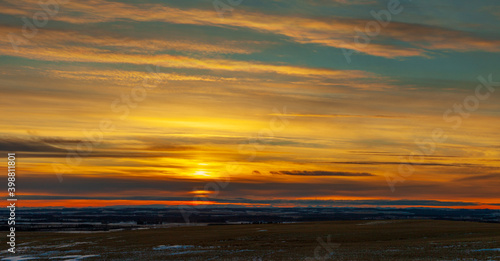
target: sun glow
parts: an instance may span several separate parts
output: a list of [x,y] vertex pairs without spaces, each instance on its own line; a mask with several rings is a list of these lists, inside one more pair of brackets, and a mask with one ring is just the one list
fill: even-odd
[[194,175],[199,176],[203,176],[207,177],[211,176],[207,174],[207,171],[201,170],[194,172]]

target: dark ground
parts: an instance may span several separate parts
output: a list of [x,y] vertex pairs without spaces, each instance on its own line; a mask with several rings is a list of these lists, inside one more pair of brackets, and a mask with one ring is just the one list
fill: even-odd
[[[30,232],[18,232],[16,240],[18,244],[16,254],[8,254],[5,250],[1,252],[0,258],[16,256],[36,257],[40,260],[106,260],[322,260],[316,258],[325,256],[332,260],[500,260],[500,224],[456,221],[416,220],[388,220],[370,221],[364,220],[283,224],[225,225],[180,227],[84,233]],[[6,250],[5,237],[2,237],[2,244]]]

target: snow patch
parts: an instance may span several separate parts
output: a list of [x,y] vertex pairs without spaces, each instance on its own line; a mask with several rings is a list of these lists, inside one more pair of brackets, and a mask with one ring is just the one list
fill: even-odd
[[64,261],[76,261],[91,257],[96,257],[100,255],[67,255],[69,256],[52,257],[49,259],[64,259]]
[[21,261],[26,260],[39,259],[35,257],[23,256],[12,256],[14,257],[9,257],[1,259],[3,261]]
[[473,251],[500,251],[500,248],[495,248],[491,249],[486,249],[472,250]]
[[170,246],[160,245],[156,247],[153,247],[153,250],[181,250],[194,248],[196,246],[190,245],[174,245]]

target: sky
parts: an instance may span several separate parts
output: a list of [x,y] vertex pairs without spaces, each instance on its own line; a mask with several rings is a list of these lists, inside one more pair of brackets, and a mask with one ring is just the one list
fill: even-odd
[[16,152],[18,205],[25,207],[73,207],[127,205],[190,205],[275,207],[335,206],[500,208],[500,140],[497,127],[500,123],[500,6],[497,1],[432,0],[237,0],[143,1],[1,0],[0,6],[0,151],[4,155],[0,171],[7,173],[7,153]]

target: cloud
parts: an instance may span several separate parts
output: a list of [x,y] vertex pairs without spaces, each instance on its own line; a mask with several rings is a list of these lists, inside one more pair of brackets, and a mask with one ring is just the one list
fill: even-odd
[[[46,75],[54,78],[71,79],[81,81],[108,81],[115,84],[126,85],[130,86],[138,83],[142,83],[144,79],[150,78],[152,77],[151,73],[138,71],[124,70],[86,70],[82,69],[77,71],[63,70],[49,70],[45,71]],[[173,73],[169,73],[155,72],[154,77],[166,81],[182,81],[205,82],[235,82],[239,79],[232,77],[221,77],[206,75],[192,75]]]
[[[178,37],[174,39],[170,38],[159,37],[155,35],[148,36],[141,38],[115,33],[111,34],[100,31],[88,31],[64,30],[48,29],[44,28],[31,40],[24,38],[12,38],[15,40],[25,40],[18,44],[22,47],[61,47],[74,45],[81,46],[93,46],[113,51],[143,53],[149,54],[162,51],[197,52],[204,54],[212,53],[225,54],[249,54],[261,50],[263,46],[267,42],[251,41],[239,41],[223,39],[218,39],[217,43],[207,43],[204,39],[188,40]],[[19,27],[5,26],[0,25],[0,34],[5,35],[12,33],[17,33]]]
[[474,176],[460,178],[455,180],[456,181],[479,181],[484,182],[489,180],[490,181],[500,181],[500,173],[494,173],[494,174],[476,175],[472,175]]
[[[97,0],[82,2],[70,2],[63,5],[61,9],[81,13],[79,16],[64,14],[58,14],[51,19],[73,23],[92,23],[133,20],[137,22],[154,21],[177,24],[184,24],[233,28],[245,28],[260,32],[272,33],[286,36],[298,43],[307,44],[316,44],[338,48],[343,48],[357,51],[365,54],[390,58],[416,56],[429,56],[428,50],[448,50],[461,52],[472,51],[498,52],[500,48],[499,40],[485,38],[466,32],[456,30],[392,21],[389,26],[382,29],[380,34],[367,46],[355,44],[354,39],[356,35],[355,28],[364,28],[366,24],[375,20],[316,17],[293,17],[252,12],[241,10],[224,19],[218,19],[214,10],[190,9],[183,9],[157,4],[149,4],[137,5]],[[9,4],[23,8],[30,6],[37,6],[37,2],[33,0],[15,1],[9,0]],[[0,11],[5,14],[20,15],[19,11],[12,8],[6,8]],[[388,43],[387,39],[405,43],[404,45],[397,43]],[[28,10],[28,14],[35,10]]]
[[367,173],[344,172],[321,171],[270,171],[271,174],[278,175],[282,175],[303,176],[340,176],[359,177],[374,176],[373,174]]
[[305,0],[305,1],[308,5],[321,6],[332,6],[351,5],[360,5],[371,4],[375,2],[376,1],[370,0]]
[[0,151],[17,152],[62,152],[66,150],[52,145],[53,144],[70,143],[75,142],[71,140],[57,139],[52,139],[52,138],[45,140],[27,140],[15,138],[2,138],[0,141]]
[[[341,199],[346,197],[353,199],[379,199],[392,200],[404,198],[411,200],[424,200],[432,198],[448,201],[474,201],[491,199],[499,187],[496,183],[479,186],[475,184],[412,181],[398,185],[396,192],[392,194],[384,178],[369,181],[329,178],[328,182],[324,180],[320,182],[308,181],[294,182],[290,180],[278,182],[267,179],[251,180],[236,176],[231,176],[231,181],[228,186],[218,192],[217,200],[221,202],[228,199],[249,199],[261,201],[266,200],[286,200],[318,198],[322,200]],[[125,198],[134,195],[140,195],[144,197],[192,197],[192,190],[201,190],[208,182],[214,182],[213,178],[201,179],[186,178],[161,175],[144,175],[148,170],[142,167],[137,173],[129,175],[98,172],[94,174],[69,174],[64,176],[64,182],[59,183],[55,174],[25,173],[19,177],[19,184],[23,184],[23,195],[37,195],[79,197],[108,197]],[[0,180],[0,185],[6,185],[7,180]]]
[[[83,158],[114,158],[118,159],[129,158],[152,158],[175,157],[189,158],[188,154],[201,149],[205,151],[210,150],[207,148],[203,148],[192,145],[182,145],[170,143],[166,141],[146,142],[142,142],[140,147],[136,146],[129,148],[120,141],[109,139],[107,141],[93,147],[91,153],[83,153],[79,156]],[[85,143],[89,140],[71,139],[52,137],[35,137],[23,138],[13,137],[0,139],[0,151],[22,152],[22,158],[66,158],[70,152],[75,152],[76,145]],[[187,154],[179,157],[179,153]]]
[[[259,200],[243,198],[231,199],[216,198],[206,197],[205,200],[208,201],[222,204],[226,203],[237,204],[275,205],[286,204],[292,204],[296,206],[329,206],[333,207],[360,206],[382,207],[393,206],[421,206],[444,207],[477,206],[481,204],[477,202],[450,201],[428,200],[386,200],[382,199],[370,200],[306,200],[298,199],[294,200],[284,199],[271,199],[267,200],[261,199]],[[17,198],[24,200],[69,200],[73,199],[84,200],[132,200],[155,201],[183,201],[188,202],[193,201],[193,197],[137,196],[125,196],[121,197],[113,196],[65,196],[43,195],[21,195]],[[500,205],[500,204],[487,204],[490,205]]]
[[460,52],[475,51],[498,52],[500,51],[500,40],[492,38],[485,38],[466,32],[442,28],[403,23],[391,23],[389,30],[384,31],[383,35],[395,39],[411,43],[415,46],[426,49],[435,50],[450,50]]
[[[383,80],[384,78],[373,73],[356,70],[340,70],[273,64],[258,62],[243,61],[224,59],[200,59],[182,55],[164,54],[153,55],[134,53],[123,53],[106,50],[90,46],[66,46],[63,48],[55,46],[48,46],[42,47],[35,45],[28,44],[19,46],[19,52],[13,52],[9,41],[5,38],[0,38],[0,43],[4,42],[0,47],[0,55],[12,56],[38,60],[51,61],[96,63],[147,65],[154,64],[163,67],[187,69],[197,69],[215,71],[238,72],[269,74],[278,74],[288,76],[293,76],[317,79],[342,80],[352,83],[352,80],[359,79]],[[187,80],[195,80],[214,81],[218,79],[212,77],[200,77],[171,74],[172,79]],[[71,72],[59,71],[57,75],[68,77],[85,77],[72,74]],[[95,78],[102,77],[106,72],[101,71],[85,76]],[[357,87],[354,83],[353,87]]]
[[495,17],[498,20],[500,20],[500,7],[497,5],[493,5],[489,6],[483,6],[480,10]]
[[[465,163],[444,163],[422,162],[401,162],[379,161],[353,161],[351,162],[328,162],[331,163],[338,164],[359,165],[398,165],[402,164],[406,165],[425,166],[438,166],[459,167],[481,167],[486,165],[475,164]],[[409,156],[407,155],[396,155],[402,157]],[[413,156],[417,156],[419,155],[415,155]]]
[[245,203],[264,204],[284,204],[307,205],[339,206],[477,206],[479,203],[472,202],[450,201],[428,200],[404,200],[406,199],[398,200],[338,200],[250,200],[242,199],[226,201],[224,200],[210,199],[212,200],[222,202],[234,202],[241,201]]
[[[292,114],[290,113],[286,115],[288,115],[292,117],[299,117],[320,118],[401,118],[401,116],[380,115],[359,115],[339,114]],[[269,114],[272,116],[278,115],[276,114]]]

